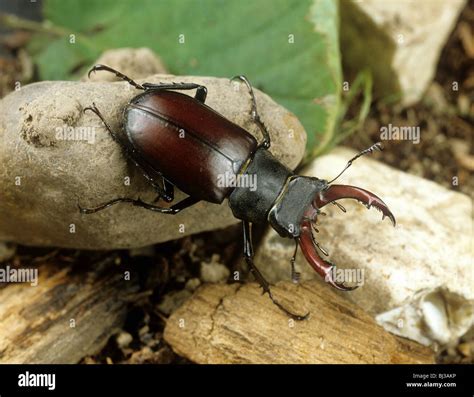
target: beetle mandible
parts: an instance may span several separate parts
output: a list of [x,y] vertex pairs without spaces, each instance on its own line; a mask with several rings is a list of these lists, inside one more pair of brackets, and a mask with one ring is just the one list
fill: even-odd
[[[332,184],[357,158],[375,150],[381,150],[381,144],[377,143],[353,157],[336,177],[329,182],[315,177],[299,176],[278,161],[269,151],[271,143],[270,135],[258,112],[252,86],[244,76],[234,76],[247,86],[251,102],[250,116],[264,136],[261,144],[248,132],[205,105],[207,90],[205,86],[192,83],[151,84],[147,83],[139,84],[123,74],[105,65],[94,65],[87,75],[100,70],[111,72],[143,92],[131,99],[123,112],[123,127],[126,135],[114,132],[95,105],[83,109],[93,112],[101,119],[111,136],[123,149],[127,157],[138,167],[162,200],[170,204],[174,198],[174,186],[183,191],[188,197],[168,207],[160,206],[137,199],[120,197],[93,208],[80,208],[81,213],[88,214],[97,212],[118,203],[125,202],[156,212],[173,215],[203,200],[220,205],[227,197],[232,213],[243,222],[244,256],[250,270],[259,284],[275,305],[288,315],[297,320],[305,319],[309,314],[302,315],[296,314],[284,307],[272,294],[269,284],[254,264],[251,230],[251,223],[268,222],[282,237],[291,238],[295,241],[295,250],[290,262],[292,280],[297,282],[299,277],[294,265],[298,244],[306,259],[316,272],[335,288],[347,291],[355,288],[336,281],[333,275],[336,266],[320,257],[318,250],[327,255],[326,251],[316,241],[312,232],[316,219],[325,205],[332,203],[345,210],[336,200],[350,198],[360,201],[368,207],[374,206],[390,219],[395,227],[395,218],[384,202],[372,192],[353,186]],[[238,185],[224,186],[217,180],[225,173],[238,177],[252,177],[257,181],[255,189]],[[195,98],[176,91],[196,89]],[[184,129],[187,139],[179,137]]]

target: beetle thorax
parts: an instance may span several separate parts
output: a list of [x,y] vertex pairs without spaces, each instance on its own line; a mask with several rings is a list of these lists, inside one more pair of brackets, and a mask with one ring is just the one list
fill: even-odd
[[251,178],[255,183],[253,190],[247,186],[237,186],[229,197],[229,204],[236,218],[255,223],[269,222],[274,229],[281,235],[285,237],[297,237],[299,233],[299,226],[305,210],[317,193],[327,187],[325,181],[316,178],[294,175],[292,171],[282,164],[267,150],[263,148],[259,148],[242,176]]

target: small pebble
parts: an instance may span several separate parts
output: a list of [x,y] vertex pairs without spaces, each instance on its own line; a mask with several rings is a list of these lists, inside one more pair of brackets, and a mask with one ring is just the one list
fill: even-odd
[[0,242],[0,262],[2,262],[6,261],[10,259],[15,255],[16,251],[16,245],[10,243]]
[[116,337],[116,342],[118,347],[121,349],[127,348],[129,345],[133,340],[133,339],[132,335],[127,332],[120,332]]
[[229,276],[230,272],[228,268],[224,265],[219,262],[220,256],[215,253],[212,257],[210,262],[201,262],[201,278],[203,282],[215,283],[220,282],[225,282]]
[[157,306],[157,309],[165,315],[169,315],[182,305],[192,294],[188,289],[184,289],[177,291],[173,291],[165,295],[162,300]]
[[462,355],[466,357],[470,357],[472,356],[473,346],[474,342],[466,342],[458,345],[457,349]]
[[200,286],[201,282],[199,279],[200,278],[192,278],[188,280],[185,285],[185,289],[189,291],[193,291],[197,289]]

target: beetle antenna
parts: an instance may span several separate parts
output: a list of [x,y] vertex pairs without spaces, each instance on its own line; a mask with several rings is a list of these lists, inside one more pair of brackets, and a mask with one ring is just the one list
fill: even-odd
[[355,156],[351,159],[348,162],[342,171],[334,178],[330,181],[327,183],[329,184],[333,182],[341,176],[352,164],[355,160],[364,155],[369,154],[377,150],[382,152],[383,148],[381,142],[378,142],[366,149],[360,152]]

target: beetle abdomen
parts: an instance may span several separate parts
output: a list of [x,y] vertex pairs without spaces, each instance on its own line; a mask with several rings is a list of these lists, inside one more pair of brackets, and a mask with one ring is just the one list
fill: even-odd
[[225,187],[225,175],[236,175],[256,149],[257,143],[254,137],[207,106],[186,95],[171,91],[150,90],[134,98],[125,111],[125,128],[128,138],[137,150],[141,153],[148,163],[179,189],[198,199],[220,204],[235,189],[230,185]]

